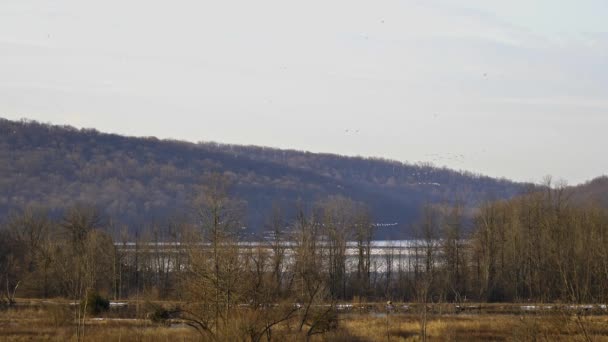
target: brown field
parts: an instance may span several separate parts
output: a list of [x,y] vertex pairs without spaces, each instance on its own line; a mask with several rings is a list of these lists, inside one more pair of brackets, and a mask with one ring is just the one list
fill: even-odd
[[[474,312],[434,314],[428,316],[427,335],[429,341],[608,341],[608,314],[583,314],[556,312],[539,314],[529,313],[500,313],[498,309],[515,308],[510,305],[486,306],[491,310]],[[73,310],[65,301],[22,301],[18,308],[0,310],[0,341],[65,341],[76,340]],[[137,315],[145,318],[145,313],[141,312],[137,306],[130,304],[130,310],[110,311],[102,316],[87,319],[85,331],[87,341],[199,341],[204,340],[192,329],[177,320],[167,324],[155,324],[146,319],[136,319]],[[396,313],[388,315],[376,311],[368,312],[354,312],[340,315],[338,328],[324,335],[315,336],[313,341],[421,341],[420,332],[420,315],[414,310],[409,313]],[[306,337],[288,333],[289,327],[285,325],[276,329],[273,335],[275,341],[300,340],[304,341]],[[229,340],[240,341],[248,340],[239,335],[235,327],[235,336]]]

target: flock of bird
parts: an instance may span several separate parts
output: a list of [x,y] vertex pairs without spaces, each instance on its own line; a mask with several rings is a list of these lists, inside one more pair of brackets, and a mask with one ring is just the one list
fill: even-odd
[[426,154],[425,157],[432,162],[462,162],[466,159],[464,154],[452,153],[447,152],[449,153],[436,153]]

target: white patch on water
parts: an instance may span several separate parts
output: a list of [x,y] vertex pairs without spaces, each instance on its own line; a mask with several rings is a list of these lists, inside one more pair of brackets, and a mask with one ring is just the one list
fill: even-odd
[[110,307],[123,307],[128,306],[128,303],[122,302],[110,302]]

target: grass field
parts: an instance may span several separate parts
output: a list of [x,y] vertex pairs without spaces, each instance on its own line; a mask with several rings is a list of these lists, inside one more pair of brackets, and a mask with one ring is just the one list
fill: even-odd
[[[515,311],[514,306],[508,305],[487,306],[489,313],[481,311],[455,314],[450,312],[439,314],[434,311],[427,317],[427,340],[432,341],[608,341],[608,315],[583,313],[554,311],[550,313],[499,313],[498,308],[510,308]],[[65,302],[22,301],[18,308],[0,310],[0,341],[65,341],[76,340],[76,325],[72,308]],[[155,324],[145,318],[137,318],[138,315],[145,317],[145,313],[129,303],[131,310],[113,310],[98,317],[92,317],[86,320],[85,335],[87,341],[199,341],[204,340],[192,329],[177,320],[166,324]],[[327,334],[313,337],[313,341],[421,341],[421,317],[415,310],[411,312],[386,314],[381,312],[355,312],[340,314],[338,328]],[[273,340],[279,341],[294,340],[305,340],[305,337],[291,332],[290,328],[287,324],[277,328],[273,335]],[[235,334],[234,340],[240,340]]]

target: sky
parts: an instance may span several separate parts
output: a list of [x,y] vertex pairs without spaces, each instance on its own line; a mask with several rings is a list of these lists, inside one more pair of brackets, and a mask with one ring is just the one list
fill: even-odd
[[267,146],[338,154],[383,157],[411,163],[426,163],[522,181],[540,181],[546,174],[574,185],[607,173],[608,111],[608,1],[602,0],[474,0],[278,1],[134,0],[1,0],[0,5],[0,117],[11,119],[25,118],[128,135]]

